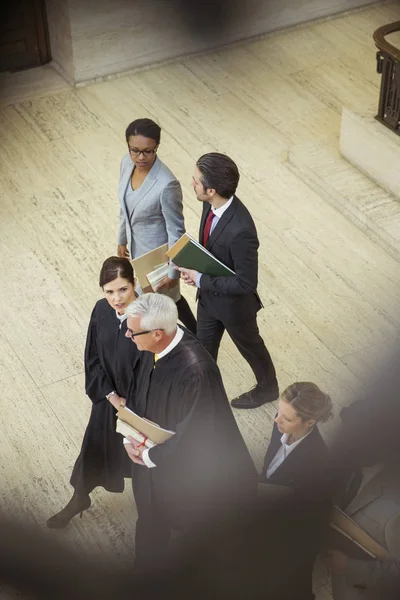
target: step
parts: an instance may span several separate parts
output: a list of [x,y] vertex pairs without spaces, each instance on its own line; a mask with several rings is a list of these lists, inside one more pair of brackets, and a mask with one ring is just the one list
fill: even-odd
[[400,261],[400,201],[396,196],[379,185],[340,155],[339,150],[322,144],[301,146],[293,149],[288,155],[287,167],[321,197],[335,208],[366,234],[373,242],[377,244],[396,260]]
[[341,120],[340,139],[340,154],[357,168],[390,192],[394,194],[400,199],[400,136],[375,119],[377,107],[372,108],[360,114],[343,107]]

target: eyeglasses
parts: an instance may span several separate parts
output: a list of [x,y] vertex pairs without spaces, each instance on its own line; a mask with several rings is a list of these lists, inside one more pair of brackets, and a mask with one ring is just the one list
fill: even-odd
[[135,157],[139,157],[141,153],[144,157],[148,157],[151,156],[156,152],[156,148],[151,149],[141,150],[133,148],[130,148],[128,145],[128,150],[130,155]]
[[131,329],[127,328],[127,332],[129,336],[129,337],[134,338],[142,335],[147,334],[153,331],[165,331],[162,329],[153,329],[135,333]]

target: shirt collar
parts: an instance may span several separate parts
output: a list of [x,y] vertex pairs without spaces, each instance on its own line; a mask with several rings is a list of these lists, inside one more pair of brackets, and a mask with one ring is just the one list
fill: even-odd
[[121,315],[116,311],[116,315],[117,317],[121,323],[127,319],[127,314],[125,313]]
[[289,445],[287,443],[289,437],[288,434],[283,434],[281,437],[281,442],[282,446],[284,446],[286,452],[290,452],[297,446],[310,434],[313,429],[313,427],[308,433],[295,442]]
[[213,211],[214,215],[215,216],[219,219],[220,219],[224,212],[228,209],[231,204],[233,200],[234,196],[231,196],[227,202],[222,206],[216,209],[213,209],[215,208],[211,206],[211,210]]
[[170,343],[163,351],[158,354],[158,359],[162,358],[163,357],[174,349],[181,340],[184,334],[184,332],[178,325],[177,327],[176,334]]

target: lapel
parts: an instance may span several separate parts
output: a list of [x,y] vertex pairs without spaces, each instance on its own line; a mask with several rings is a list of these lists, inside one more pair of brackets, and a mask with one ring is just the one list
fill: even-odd
[[129,221],[125,199],[125,193],[131,177],[133,170],[133,164],[128,153],[124,158],[123,163],[121,169],[119,184],[119,195],[120,205],[123,212],[124,216],[129,224]]
[[[281,439],[282,435],[279,431],[275,422],[274,423],[270,443],[268,447],[264,462],[264,472],[266,472],[272,460],[279,448],[281,444]],[[277,416],[275,415],[274,419]]]
[[125,200],[125,194],[135,167],[131,161],[131,165],[128,164],[121,176],[120,191],[120,195],[121,205],[129,222],[131,221],[131,217],[139,203],[143,200],[153,187],[157,181],[158,175],[162,164],[159,158],[157,157],[151,169],[145,179],[143,183],[137,191],[134,200],[133,205],[129,213],[127,212],[127,208]]
[[356,496],[346,508],[346,512],[349,516],[353,515],[377,498],[383,494],[382,488],[384,487],[387,476],[387,471],[382,471],[374,476]]
[[234,197],[231,204],[228,208],[224,213],[213,230],[206,245],[206,249],[210,250],[215,242],[221,234],[226,226],[232,218],[236,210],[237,202],[236,195]]
[[319,434],[317,427],[314,427],[310,434],[292,451],[276,470],[273,474],[272,477],[277,474],[282,475],[285,471],[290,469],[293,472],[300,472],[302,468],[306,465],[308,470],[312,470],[313,465],[312,458],[318,450],[317,447],[314,451],[313,446],[317,445]]

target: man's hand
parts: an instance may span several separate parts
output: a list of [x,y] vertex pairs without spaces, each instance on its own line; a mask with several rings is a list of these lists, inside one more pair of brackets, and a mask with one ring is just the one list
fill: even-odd
[[154,289],[155,293],[156,292],[162,289],[170,289],[176,287],[179,283],[179,278],[175,279],[169,278],[171,277],[165,276],[160,282]]
[[125,258],[129,258],[129,251],[127,245],[118,245],[117,248],[117,253],[118,257]]
[[129,457],[134,463],[139,464],[145,466],[145,464],[142,458],[143,451],[146,449],[146,445],[142,445],[131,436],[126,436],[130,443],[128,444],[124,444],[126,450]]
[[109,397],[109,401],[118,411],[122,404],[122,406],[125,406],[126,404],[126,399],[122,397],[118,396],[118,394],[113,394]]
[[178,267],[174,267],[180,271],[183,281],[187,284],[192,286],[196,286],[196,279],[199,273],[198,271],[191,269],[182,268]]

